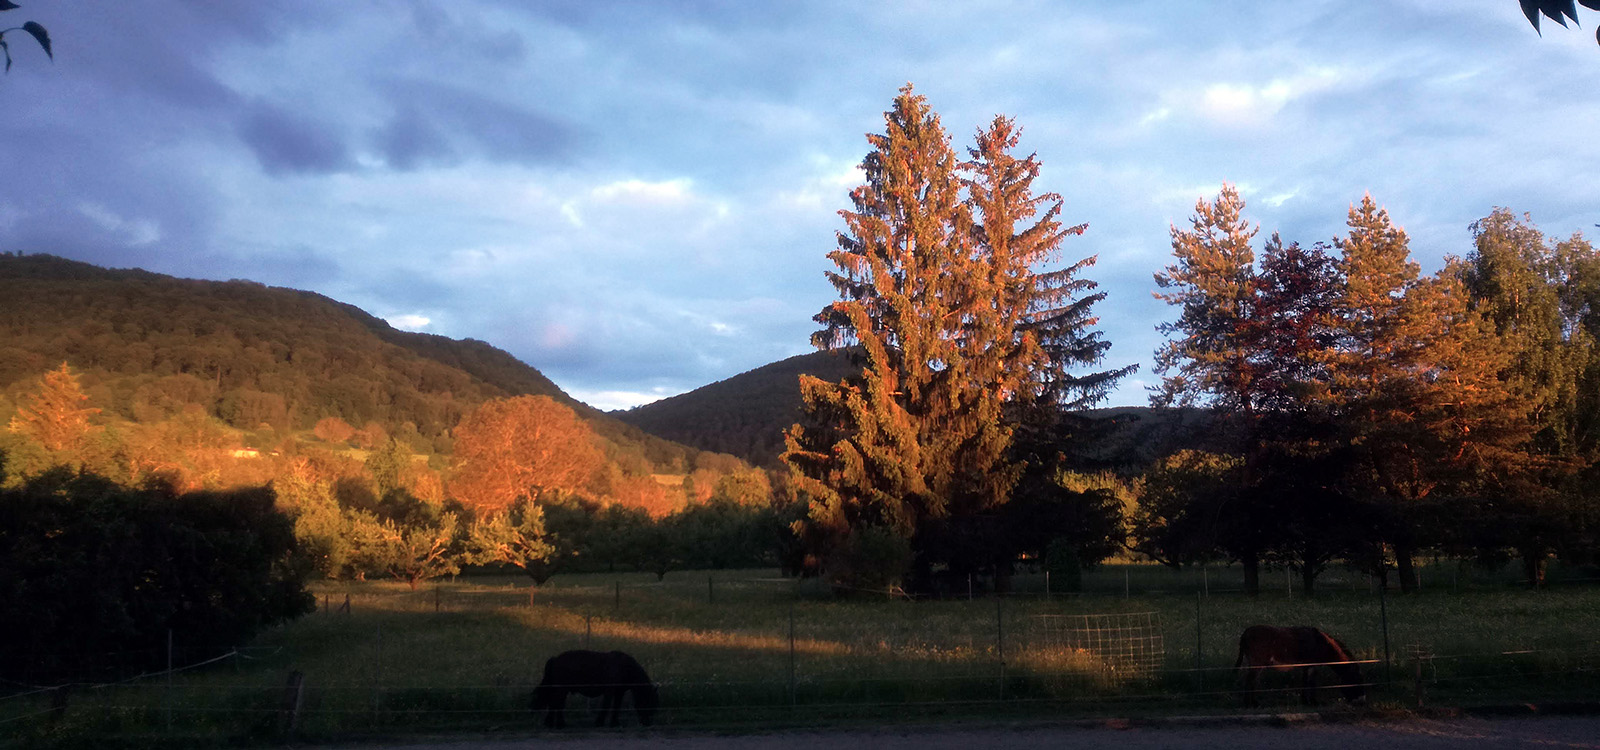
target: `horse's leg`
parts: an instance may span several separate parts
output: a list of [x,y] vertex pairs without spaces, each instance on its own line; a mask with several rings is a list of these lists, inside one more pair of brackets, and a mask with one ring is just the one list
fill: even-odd
[[1317,701],[1316,696],[1316,683],[1315,668],[1311,667],[1306,667],[1301,670],[1303,673],[1302,677],[1303,683],[1302,698],[1302,702],[1307,705],[1316,705]]
[[1257,704],[1257,698],[1255,690],[1260,668],[1252,666],[1247,664],[1244,669],[1243,686],[1243,695],[1244,705],[1248,707],[1255,707]]
[[568,693],[564,690],[556,692],[547,711],[545,722],[547,727],[559,729],[565,727],[564,714],[564,708]]
[[617,726],[615,716],[616,712],[617,692],[613,689],[607,689],[601,693],[601,707],[595,726],[600,727],[608,725]]

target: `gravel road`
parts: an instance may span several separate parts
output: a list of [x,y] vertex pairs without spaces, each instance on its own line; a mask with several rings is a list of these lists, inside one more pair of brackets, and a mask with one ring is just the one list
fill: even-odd
[[1123,726],[1116,722],[1088,725],[1013,724],[926,726],[878,731],[799,731],[767,734],[707,735],[637,733],[633,732],[559,735],[545,733],[520,739],[457,739],[361,745],[399,750],[511,750],[543,745],[570,750],[601,748],[621,750],[682,750],[704,748],[712,750],[842,750],[859,747],[881,750],[1065,749],[1114,747],[1118,750],[1152,750],[1158,748],[1198,748],[1284,750],[1337,750],[1374,747],[1435,748],[1600,748],[1600,716],[1558,716],[1554,717],[1411,719],[1388,721],[1332,722],[1306,721],[1275,725],[1260,723],[1175,723]]

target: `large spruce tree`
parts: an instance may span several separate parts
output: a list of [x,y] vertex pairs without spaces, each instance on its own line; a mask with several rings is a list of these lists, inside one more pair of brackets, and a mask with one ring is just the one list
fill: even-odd
[[1048,393],[1104,393],[1108,377],[1076,384],[1063,376],[1069,365],[1098,360],[1106,344],[1082,330],[1093,318],[1073,295],[1093,287],[1073,278],[1082,263],[1054,275],[1036,276],[1033,266],[1053,258],[1064,238],[1083,229],[1059,224],[1060,197],[1032,192],[1038,160],[1013,156],[1018,130],[1003,116],[980,134],[970,162],[959,161],[936,113],[908,84],[885,115],[885,132],[867,135],[872,149],[861,163],[866,182],[851,193],[853,209],[839,212],[847,224],[829,258],[837,269],[826,274],[841,296],[814,318],[824,327],[812,337],[818,348],[849,350],[860,374],[833,383],[802,375],[805,418],[787,432],[784,457],[810,510],[797,529],[814,549],[830,556],[824,563],[837,582],[865,586],[892,583],[913,564],[925,573],[940,564],[971,569],[996,549],[982,538],[1003,526],[992,512],[1007,500],[1024,467],[1009,454],[1013,429],[1007,405]]

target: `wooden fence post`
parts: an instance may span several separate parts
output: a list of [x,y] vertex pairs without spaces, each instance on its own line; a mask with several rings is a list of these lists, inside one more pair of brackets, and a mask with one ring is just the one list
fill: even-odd
[[291,738],[298,729],[298,724],[303,703],[303,685],[304,673],[298,670],[294,670],[289,673],[280,709],[280,728],[282,735],[286,738]]

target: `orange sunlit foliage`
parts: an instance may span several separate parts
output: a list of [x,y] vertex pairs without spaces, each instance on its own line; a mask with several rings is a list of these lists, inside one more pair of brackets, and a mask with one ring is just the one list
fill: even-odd
[[402,486],[416,498],[432,505],[442,504],[445,498],[444,484],[439,472],[433,470],[424,462],[412,461],[401,470],[400,478]]
[[313,433],[318,439],[332,443],[341,443],[350,439],[355,434],[356,430],[343,420],[337,417],[327,417],[320,420],[314,425]]
[[684,494],[680,488],[666,486],[651,475],[622,475],[611,478],[607,499],[623,506],[642,509],[654,519],[659,519],[685,507]]
[[78,448],[86,437],[96,429],[90,421],[101,409],[84,406],[88,399],[79,384],[77,376],[64,361],[60,368],[46,373],[42,378],[39,391],[28,403],[18,407],[8,427],[11,431],[33,439],[49,451],[61,451]]
[[545,396],[520,396],[486,401],[463,419],[454,432],[456,472],[450,487],[451,494],[466,506],[481,510],[503,510],[522,497],[537,497],[540,492],[550,490],[575,490],[586,486],[605,461],[591,429],[569,408]]

